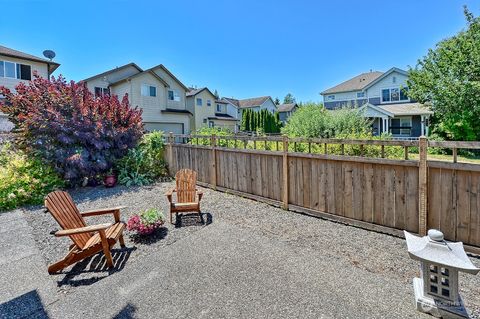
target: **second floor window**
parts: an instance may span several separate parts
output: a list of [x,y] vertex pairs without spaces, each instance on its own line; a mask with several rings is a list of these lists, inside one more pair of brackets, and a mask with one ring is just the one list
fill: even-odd
[[407,97],[408,88],[406,87],[404,88],[396,88],[382,89],[382,93],[381,98],[382,96],[382,102],[391,102],[408,101],[408,95]]
[[364,98],[365,96],[365,92],[357,92],[357,98]]
[[327,98],[328,101],[332,101],[335,100],[335,95],[328,95]]
[[197,98],[196,101],[196,105],[198,106],[202,106],[203,102],[201,98]]
[[24,80],[31,80],[31,67],[32,66],[23,64],[10,62],[6,61],[0,61],[0,77],[14,78]]
[[180,101],[180,96],[178,92],[179,91],[173,90],[168,90],[168,100],[173,101]]
[[207,106],[211,106],[211,100],[207,100]]
[[143,85],[142,84],[141,91],[141,95],[144,96],[156,97],[156,88],[155,86]]
[[95,87],[94,89],[95,97],[99,97],[103,96],[111,94],[110,93],[110,92],[108,88]]
[[220,104],[217,104],[217,112],[222,112],[222,108]]

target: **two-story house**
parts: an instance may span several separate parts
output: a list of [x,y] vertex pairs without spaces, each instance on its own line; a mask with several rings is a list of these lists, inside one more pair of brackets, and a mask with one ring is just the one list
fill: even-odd
[[286,123],[289,117],[298,109],[298,105],[295,103],[289,103],[285,104],[282,104],[278,106],[279,118],[282,123]]
[[[36,72],[40,77],[49,78],[52,73],[61,65],[58,63],[9,48],[0,45],[0,86],[4,86],[14,92],[17,85],[21,82],[27,82],[33,79],[33,73]],[[0,131],[9,131],[13,128],[13,124],[8,120],[6,115],[0,112]]]
[[202,88],[190,88],[186,95],[187,99],[187,108],[190,110],[194,110],[194,121],[193,126],[197,129],[204,127],[216,127],[228,129],[233,132],[237,132],[237,127],[238,119],[237,121],[238,112],[236,107],[223,100],[217,100],[214,94],[206,87]]
[[179,80],[162,64],[153,67],[143,71],[139,66],[134,63],[130,63],[119,67],[115,68],[83,80],[81,82],[86,84],[89,90],[97,96],[105,94],[112,94],[116,95],[121,99],[126,94],[128,94],[129,102],[133,107],[137,106],[143,110],[142,118],[147,131],[160,130],[166,132],[172,132],[176,134],[185,134],[190,133],[193,113],[187,109],[186,100],[186,93],[189,89]]
[[259,111],[265,109],[273,113],[277,112],[277,106],[273,100],[270,96],[262,96],[264,97],[259,97],[243,99],[240,100],[232,98],[222,98],[222,101],[229,103],[226,105],[231,105],[237,108],[238,112],[238,120],[241,121],[243,110],[250,109],[255,111]]
[[330,109],[334,109],[346,106],[362,107],[365,108],[365,116],[372,119],[373,131],[375,135],[379,135],[385,132],[391,133],[394,137],[416,137],[428,134],[428,119],[433,114],[426,106],[411,100],[408,96],[408,89],[407,84],[408,72],[394,67],[386,72],[371,71],[366,73],[363,73],[322,92],[325,108]]

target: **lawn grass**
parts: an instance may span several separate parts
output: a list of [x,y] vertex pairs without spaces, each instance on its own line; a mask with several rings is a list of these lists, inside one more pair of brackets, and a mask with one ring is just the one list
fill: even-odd
[[[427,157],[428,160],[444,161],[449,162],[453,162],[453,155],[439,154],[434,155],[428,154]],[[457,162],[464,163],[480,164],[480,158],[465,157],[465,156],[458,155],[457,158]],[[410,153],[409,156],[410,159],[417,160],[419,159],[419,155],[414,153]]]

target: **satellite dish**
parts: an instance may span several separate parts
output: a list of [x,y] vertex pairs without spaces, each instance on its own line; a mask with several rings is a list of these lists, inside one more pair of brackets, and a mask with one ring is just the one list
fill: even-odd
[[51,60],[56,56],[55,52],[51,50],[45,50],[44,52],[43,50],[43,55],[47,58]]

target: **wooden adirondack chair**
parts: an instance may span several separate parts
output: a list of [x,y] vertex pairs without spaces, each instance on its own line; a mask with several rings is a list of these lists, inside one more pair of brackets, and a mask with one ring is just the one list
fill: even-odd
[[[176,188],[171,190],[166,193],[167,198],[170,204],[170,223],[174,224],[173,223],[172,215],[185,212],[198,212],[201,219],[200,202],[204,193],[196,188],[197,174],[195,171],[188,169],[182,169],[176,173]],[[173,202],[172,196],[175,191],[177,194],[177,202]]]
[[[63,236],[69,236],[73,243],[70,247],[69,253],[61,260],[49,266],[47,271],[51,274],[55,273],[83,259],[93,255],[103,250],[105,255],[108,267],[113,267],[113,261],[110,250],[115,244],[119,240],[121,246],[125,247],[123,236],[123,231],[126,224],[120,221],[120,209],[126,207],[118,207],[80,212],[67,192],[60,191],[56,191],[47,195],[45,201],[45,205],[47,209],[62,228],[53,234],[58,237]],[[84,220],[84,217],[112,214],[116,223],[109,223],[87,226]]]

